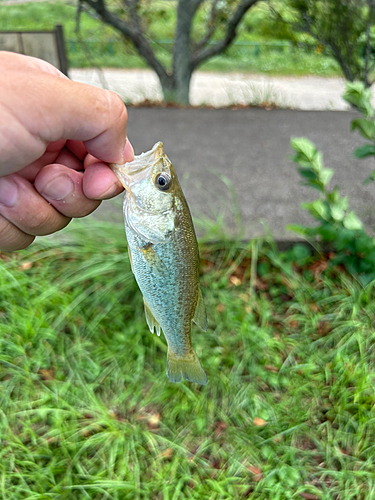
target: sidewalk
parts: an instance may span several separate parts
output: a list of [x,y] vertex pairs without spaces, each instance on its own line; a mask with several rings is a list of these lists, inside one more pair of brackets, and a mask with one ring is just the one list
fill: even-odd
[[[198,72],[193,73],[190,98],[191,105],[196,106],[206,105],[219,108],[239,104],[267,105],[285,108],[304,110],[331,110],[340,111],[349,109],[347,104],[342,100],[341,96],[345,88],[345,81],[340,78],[326,78],[309,76],[305,77],[279,77],[255,74]],[[146,69],[134,69],[130,70],[116,69],[71,69],[69,73],[71,78],[76,81],[110,89],[118,93],[126,103],[136,104],[145,100],[156,101],[162,100],[162,92],[157,76],[153,71]]]

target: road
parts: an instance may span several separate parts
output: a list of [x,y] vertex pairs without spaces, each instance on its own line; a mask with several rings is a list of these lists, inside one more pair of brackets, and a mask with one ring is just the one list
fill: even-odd
[[[233,203],[228,189],[219,177],[224,174],[233,186],[246,230],[246,237],[262,235],[267,226],[277,240],[296,239],[295,234],[285,229],[285,225],[294,223],[309,224],[312,218],[299,207],[302,202],[317,198],[318,192],[300,185],[300,178],[291,160],[290,137],[307,136],[323,151],[326,166],[336,171],[331,184],[338,184],[343,195],[349,196],[350,206],[365,222],[369,230],[375,226],[375,184],[364,186],[362,182],[374,167],[372,160],[355,160],[352,156],[353,149],[362,142],[357,133],[350,133],[350,121],[357,115],[353,112],[270,110],[255,108],[236,110],[202,109],[129,108],[128,134],[137,154],[151,148],[156,141],[162,140],[168,155],[174,164],[193,213],[197,220],[202,220],[202,214],[209,215],[213,221],[221,213],[225,214],[228,225],[233,228]],[[104,202],[94,216],[111,221],[122,220],[121,205],[121,195],[116,200]]]

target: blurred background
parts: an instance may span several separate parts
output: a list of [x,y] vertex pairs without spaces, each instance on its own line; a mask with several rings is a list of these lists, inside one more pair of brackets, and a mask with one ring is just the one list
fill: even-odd
[[[369,176],[372,160],[353,160],[352,153],[356,139],[350,132],[347,116],[327,111],[350,111],[350,105],[342,97],[346,81],[361,81],[368,88],[374,79],[373,8],[371,1],[305,0],[228,0],[184,2],[168,1],[60,1],[52,2],[3,0],[0,4],[0,48],[45,58],[75,80],[118,92],[129,108],[128,134],[138,154],[151,148],[155,141],[162,139],[169,155],[176,164],[194,215],[210,217],[224,211],[228,226],[233,227],[233,203],[237,204],[247,238],[265,234],[265,227],[279,240],[293,240],[297,236],[284,228],[289,223],[307,223],[308,217],[298,206],[304,201],[313,199],[311,192],[298,184],[298,175],[289,160],[289,138],[303,134],[309,137],[326,153],[328,163],[337,171],[335,178],[370,232],[373,225],[372,194],[370,186],[357,186],[358,164]],[[104,203],[94,217],[104,220],[119,220],[121,209],[118,201]],[[226,176],[234,187],[231,192],[220,176]],[[319,111],[324,113],[290,113],[290,109],[301,111]],[[181,114],[176,108],[188,106],[193,109]],[[223,136],[227,139],[224,150],[219,154]],[[229,108],[237,113],[223,112],[221,108]]]
[[74,80],[117,91],[129,108],[128,135],[138,154],[162,140],[177,172],[193,214],[200,250],[200,281],[208,317],[208,332],[192,329],[192,341],[209,381],[205,387],[185,382],[171,385],[166,376],[166,342],[147,330],[142,297],[131,271],[122,218],[122,196],[104,202],[92,216],[72,223],[56,236],[39,239],[27,249],[12,253],[0,252],[0,498],[11,500],[176,500],[180,499],[327,500],[372,500],[375,496],[374,434],[375,430],[374,326],[375,310],[374,172],[375,128],[372,86],[375,79],[375,0],[109,0],[47,1],[0,0],[0,48],[45,58]]
[[[126,2],[106,1],[57,2],[1,0],[1,31],[53,30],[56,25],[63,25],[66,52],[72,77],[93,78],[96,84],[117,85],[125,100],[133,103],[148,100],[163,100],[186,103],[190,97],[173,95],[182,83],[172,82],[168,76],[178,78],[180,67],[190,65],[185,77],[186,83],[197,69],[216,73],[206,83],[202,74],[192,87],[200,86],[200,98],[192,89],[191,104],[207,104],[219,106],[242,103],[270,105],[282,99],[272,85],[261,85],[263,76],[295,77],[300,76],[333,77],[344,76],[350,80],[368,78],[364,73],[372,70],[372,49],[366,46],[372,37],[371,28],[367,34],[369,15],[366,1],[333,1],[317,2],[285,0],[239,2],[222,0],[197,2],[195,6],[178,10],[176,1],[152,1]],[[112,71],[106,81],[105,74],[90,76],[90,72],[78,72],[77,68],[97,68],[142,69],[153,68],[156,74],[153,79],[147,72],[138,71],[125,77],[117,72],[117,83],[112,81],[116,74]],[[297,106],[286,97],[286,102],[275,103],[284,107]],[[19,49],[28,52],[32,49],[30,39]],[[222,85],[225,89],[215,101],[211,91],[219,92]],[[8,46],[3,36],[2,48],[8,48],[11,35],[8,35]],[[318,78],[310,82],[312,86],[322,85]],[[233,73],[245,72],[246,76],[234,78]],[[184,47],[190,48],[191,55],[184,53]],[[253,80],[255,89],[247,84]],[[314,109],[308,107],[306,103],[302,109]],[[184,31],[184,25],[188,30],[188,36]]]

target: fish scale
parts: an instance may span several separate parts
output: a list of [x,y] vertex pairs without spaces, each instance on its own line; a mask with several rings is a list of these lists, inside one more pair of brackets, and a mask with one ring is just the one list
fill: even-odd
[[207,327],[206,315],[199,283],[199,261],[198,246],[190,212],[173,167],[163,150],[162,143],[158,142],[151,151],[135,157],[134,161],[123,165],[110,165],[126,189],[124,204],[125,227],[133,273],[144,298],[146,319],[152,334],[156,328],[158,334],[162,330],[168,345],[167,376],[173,382],[178,382],[182,378],[200,384],[207,384],[207,377],[196,355],[191,342],[191,322],[193,321],[206,331]]
[[[195,311],[197,296],[195,288],[198,281],[198,268],[194,264],[198,249],[194,233],[186,230],[192,225],[187,205],[178,211],[179,223],[170,240],[165,243],[154,245],[152,249],[160,259],[164,266],[155,266],[154,270],[148,259],[144,259],[144,248],[148,246],[147,242],[142,240],[129,225],[125,223],[126,234],[132,256],[133,270],[139,287],[146,301],[163,331],[168,344],[173,345],[174,352],[179,355],[192,349],[190,338],[184,331],[191,328],[189,322]],[[191,318],[187,322],[186,317]],[[174,264],[178,262],[178,267]]]

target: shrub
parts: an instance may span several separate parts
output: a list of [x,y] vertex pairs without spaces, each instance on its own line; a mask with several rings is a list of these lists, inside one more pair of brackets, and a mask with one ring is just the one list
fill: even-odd
[[[363,84],[359,82],[348,83],[343,98],[363,115],[363,118],[354,119],[351,124],[351,130],[358,130],[361,136],[370,142],[367,143],[357,148],[354,152],[354,157],[361,159],[370,156],[375,156],[375,122],[374,117],[375,113],[371,103],[371,90],[366,88]],[[367,183],[375,180],[375,169],[363,183]]]
[[329,183],[334,173],[332,170],[324,167],[322,153],[317,150],[314,144],[305,138],[294,138],[290,143],[295,152],[293,161],[299,165],[298,172],[304,180],[304,184],[318,190],[320,195],[318,199],[310,203],[303,203],[302,207],[308,211],[319,224],[312,226],[291,225],[287,227],[302,235],[308,239],[317,241],[321,246],[329,246],[335,253],[335,257],[331,260],[332,264],[341,264],[365,286],[375,278],[375,240],[366,233],[361,222],[354,212],[349,210],[348,198],[341,196],[337,186],[330,190]]

